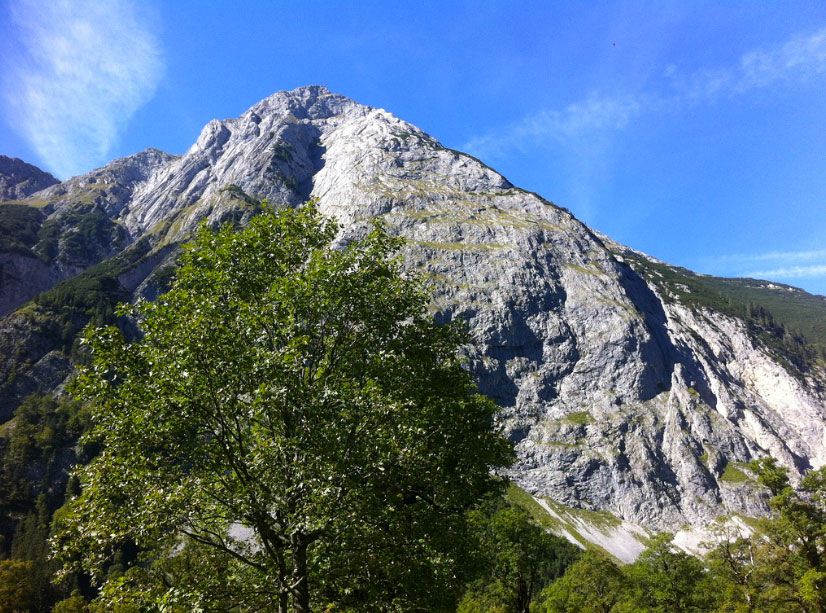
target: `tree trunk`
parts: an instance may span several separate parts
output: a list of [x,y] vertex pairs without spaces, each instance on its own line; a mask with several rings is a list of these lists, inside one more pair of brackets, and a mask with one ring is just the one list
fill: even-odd
[[517,583],[517,597],[516,608],[519,613],[529,613],[530,604],[530,600],[528,587],[524,578],[520,576]]
[[301,539],[297,539],[293,549],[293,573],[292,577],[293,583],[294,611],[297,613],[310,613],[310,598],[308,580],[307,557],[307,544]]
[[276,563],[278,571],[277,581],[278,589],[278,613],[289,613],[290,579],[285,558],[285,553],[277,538],[272,532],[267,524],[262,522],[258,527],[258,531],[264,544],[265,549]]

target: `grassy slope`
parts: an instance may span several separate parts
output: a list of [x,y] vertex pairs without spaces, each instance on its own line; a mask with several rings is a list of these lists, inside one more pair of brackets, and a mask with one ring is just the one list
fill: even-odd
[[803,290],[782,284],[752,279],[724,278],[696,274],[686,269],[652,261],[635,252],[627,251],[621,254],[626,262],[650,283],[656,286],[665,300],[677,301],[691,307],[707,308],[744,320],[752,334],[766,345],[784,365],[805,373],[815,362],[826,362],[826,297],[809,294]]
[[800,332],[812,346],[826,349],[826,297],[812,294],[790,286],[750,279],[734,279],[700,276],[699,281],[711,290],[716,291],[735,302],[746,304],[750,302],[764,306],[773,316],[776,321],[783,323],[789,328]]
[[[604,511],[590,511],[568,507],[550,499],[544,499],[559,517],[554,517],[545,510],[531,495],[514,483],[510,483],[506,495],[509,502],[526,510],[536,523],[555,535],[565,538],[571,538],[579,543],[581,547],[598,551],[621,563],[623,562],[611,552],[585,537],[578,528],[586,526],[593,532],[607,534],[614,530],[622,528],[622,521],[608,512]],[[641,536],[636,536],[637,540],[644,545],[646,539]]]

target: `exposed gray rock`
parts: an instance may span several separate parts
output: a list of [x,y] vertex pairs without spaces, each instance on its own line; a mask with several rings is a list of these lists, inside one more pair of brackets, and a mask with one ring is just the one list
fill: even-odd
[[6,253],[0,252],[0,315],[10,312],[38,294],[51,288],[58,282],[76,272],[75,270],[58,269],[47,264],[37,257],[15,253]]
[[24,198],[59,182],[54,176],[40,169],[17,158],[0,155],[0,201]]
[[67,180],[51,187],[38,194],[38,199],[45,202],[49,211],[58,211],[79,203],[100,205],[111,219],[119,216],[130,201],[136,188],[150,179],[153,175],[176,159],[173,155],[151,148],[142,152],[115,160],[103,167]]

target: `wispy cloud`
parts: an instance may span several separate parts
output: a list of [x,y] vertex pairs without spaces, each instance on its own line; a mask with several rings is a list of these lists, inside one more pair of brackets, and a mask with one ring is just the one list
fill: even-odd
[[466,150],[484,155],[498,155],[509,149],[521,149],[534,146],[536,140],[550,137],[560,140],[569,139],[586,132],[625,127],[629,121],[641,113],[646,105],[645,99],[640,95],[621,98],[601,97],[595,94],[584,100],[574,103],[561,110],[548,110],[532,115],[505,129],[492,132],[473,139],[463,146]]
[[817,260],[826,261],[826,249],[818,249],[816,250],[786,251],[772,251],[754,254],[729,254],[720,256],[713,258],[713,261],[719,263],[748,263],[755,264],[761,262],[787,263],[802,262]]
[[807,266],[798,266],[750,271],[743,274],[742,276],[757,278],[779,279],[790,278],[813,278],[826,276],[826,263]]
[[513,124],[472,139],[464,145],[465,149],[482,157],[497,157],[510,150],[520,150],[550,141],[568,145],[604,132],[623,128],[645,114],[678,110],[682,107],[713,102],[721,98],[737,96],[784,81],[799,82],[826,73],[826,27],[811,34],[795,37],[773,48],[752,50],[744,54],[735,65],[686,73],[682,73],[673,65],[666,67],[662,77],[647,89],[626,94],[609,96],[593,93],[583,100],[571,104],[564,108],[547,110],[527,117]]
[[11,6],[10,15],[15,39],[5,55],[2,82],[8,121],[37,152],[44,164],[60,176],[65,177],[87,170],[104,160],[126,124],[136,111],[151,98],[164,70],[159,45],[146,18],[131,0],[49,0],[20,0]]
[[826,249],[816,249],[814,250],[786,251],[773,251],[751,254],[729,254],[705,259],[706,264],[715,269],[722,274],[745,277],[782,280],[806,278],[817,278],[826,276]]

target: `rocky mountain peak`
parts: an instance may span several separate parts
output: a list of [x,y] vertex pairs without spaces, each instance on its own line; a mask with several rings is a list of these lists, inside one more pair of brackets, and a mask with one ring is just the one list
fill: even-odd
[[57,178],[33,165],[16,158],[0,155],[0,200],[14,200],[28,197],[32,194],[60,182]]
[[143,151],[114,160],[102,167],[66,180],[43,191],[39,196],[48,202],[48,211],[59,211],[66,207],[71,207],[78,204],[96,204],[102,207],[109,217],[116,217],[122,213],[136,188],[148,180],[157,172],[174,161],[177,157],[154,148],[150,148]]
[[[515,482],[540,500],[550,499],[577,508],[608,511],[622,519],[652,528],[674,530],[685,524],[699,526],[723,514],[759,515],[766,511],[765,495],[748,470],[747,461],[770,453],[795,473],[826,462],[826,378],[819,365],[805,365],[805,349],[796,357],[767,316],[736,308],[726,286],[673,267],[596,234],[567,211],[516,186],[474,157],[447,148],[423,131],[384,110],[362,105],[316,85],[271,95],[236,118],[208,122],[193,146],[180,158],[150,149],[45,190],[44,222],[59,229],[56,262],[43,269],[43,286],[77,272],[78,259],[61,258],[80,228],[89,226],[94,236],[117,238],[110,250],[96,249],[82,265],[119,249],[128,255],[137,242],[144,247],[116,277],[131,297],[152,295],[157,268],[172,265],[175,249],[201,220],[245,222],[264,198],[277,207],[296,206],[313,196],[323,212],[338,219],[345,235],[363,232],[371,218],[382,218],[388,230],[405,238],[405,264],[432,281],[434,315],[441,320],[461,319],[467,323],[472,341],[467,348],[468,365],[483,392],[500,404],[499,426],[515,443],[519,459],[510,472]],[[22,381],[39,382],[36,365],[48,355],[45,350],[6,370]],[[733,288],[761,298],[785,290],[751,284]],[[20,267],[18,287],[29,291],[32,274]],[[809,321],[826,312],[819,300]]]
[[372,108],[360,104],[340,94],[333,93],[324,86],[316,85],[309,85],[286,91],[277,92],[259,102],[250,108],[242,117],[252,114],[262,116],[273,114],[285,117],[291,115],[297,119],[318,120],[328,119],[357,109],[363,112]]
[[[224,188],[232,186],[234,193],[257,200],[265,198],[277,205],[296,205],[310,197],[318,178],[317,174],[332,157],[325,154],[334,134],[373,144],[392,138],[392,132],[425,140],[430,148],[441,146],[417,128],[400,120],[383,110],[362,105],[319,86],[309,86],[275,94],[254,105],[237,118],[210,121],[184,156],[159,173],[144,185],[122,222],[133,232],[139,232],[176,213],[186,212],[187,218],[181,228],[185,232],[199,219],[206,216],[214,220],[226,213],[226,207],[215,203]],[[399,151],[401,141],[397,138],[392,146]]]
[[143,151],[114,160],[101,167],[69,179],[51,189],[48,193],[68,192],[78,186],[100,183],[131,185],[147,180],[151,174],[178,157],[154,148],[149,148]]
[[[213,221],[221,219],[232,206],[221,196],[229,186],[237,196],[254,200],[267,199],[273,204],[293,206],[313,196],[332,203],[334,199],[354,196],[347,186],[354,180],[375,183],[385,176],[433,183],[434,179],[451,182],[454,189],[481,190],[512,186],[504,177],[469,156],[447,149],[426,133],[384,110],[360,104],[320,86],[310,86],[274,94],[251,107],[238,118],[210,121],[185,155],[160,172],[139,189],[123,221],[132,233],[138,233],[172,216],[185,215],[176,228],[181,234],[189,231],[198,220],[206,217]],[[372,205],[357,211],[354,207],[333,207],[327,211],[347,223],[357,217],[365,218],[380,210]]]

